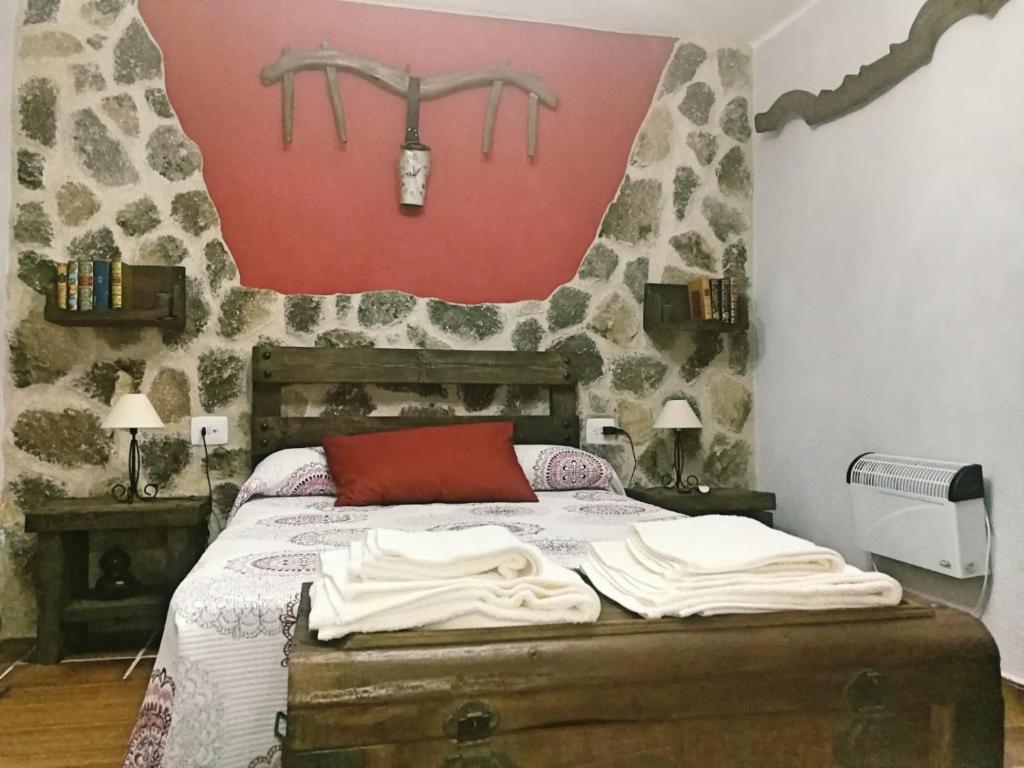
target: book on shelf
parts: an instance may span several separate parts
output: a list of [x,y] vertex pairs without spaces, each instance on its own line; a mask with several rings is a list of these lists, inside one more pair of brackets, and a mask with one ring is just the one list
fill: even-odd
[[79,260],[78,265],[78,305],[79,311],[93,311],[93,262],[89,260]]
[[710,319],[712,315],[712,311],[711,282],[706,278],[694,278],[687,283],[688,290],[690,294],[691,316],[694,319]]
[[122,263],[120,259],[116,259],[110,262],[110,305],[111,309],[122,309]]
[[78,261],[70,261],[67,265],[67,309],[71,311],[78,311],[79,280],[78,267]]
[[111,309],[111,261],[98,260],[93,262],[93,305],[94,309]]
[[68,295],[67,290],[68,268],[67,264],[60,263],[56,265],[56,302],[59,309],[67,309],[67,299]]
[[57,263],[54,293],[57,309],[69,311],[79,311],[121,309],[123,300],[123,266],[120,260],[71,260],[66,263]]
[[730,276],[728,280],[730,288],[730,322],[734,324],[738,322],[739,300],[739,282],[737,276]]
[[738,279],[733,276],[718,278],[695,278],[688,281],[687,286],[691,319],[699,320],[713,320],[728,324],[737,324],[739,320],[739,306],[740,300]]

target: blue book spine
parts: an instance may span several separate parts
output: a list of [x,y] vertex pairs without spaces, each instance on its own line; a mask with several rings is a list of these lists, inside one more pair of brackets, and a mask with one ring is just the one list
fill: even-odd
[[111,303],[110,278],[111,274],[109,261],[102,261],[96,260],[93,265],[93,304],[95,309],[111,309]]

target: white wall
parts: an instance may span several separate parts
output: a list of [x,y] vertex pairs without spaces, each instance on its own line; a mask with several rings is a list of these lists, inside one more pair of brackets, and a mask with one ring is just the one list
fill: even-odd
[[[0,219],[3,229],[0,239],[0,339],[6,339],[6,308],[8,260],[12,173],[12,155],[11,140],[12,118],[0,119]],[[8,2],[0,10],[0,109],[6,109],[8,117],[13,115],[14,33],[19,12],[19,2]],[[6,376],[7,343],[0,345],[0,376]],[[0,487],[4,481],[3,458],[0,454]],[[4,430],[3,417],[4,409],[0,406],[0,430]]]
[[551,23],[611,31],[669,36],[720,42],[752,41],[762,36],[813,0],[664,0],[514,0],[368,0],[358,0],[365,3]]
[[[995,533],[994,588],[985,620],[1001,647],[1005,674],[1024,679],[1024,345],[1024,48],[1024,3],[1009,3],[993,22],[977,16],[956,25],[941,41],[933,62],[867,108],[817,130],[795,122],[777,135],[761,136],[755,143],[755,249],[759,350],[756,378],[759,482],[778,493],[780,526],[838,548],[852,561],[867,564],[853,544],[844,476],[848,464],[858,453],[871,450],[982,463],[991,486],[989,497]],[[836,87],[843,76],[885,53],[889,44],[904,39],[922,0],[824,0],[755,51],[755,106],[760,112],[787,89]],[[962,582],[885,562],[907,587],[961,605],[971,605],[979,594],[980,580]]]

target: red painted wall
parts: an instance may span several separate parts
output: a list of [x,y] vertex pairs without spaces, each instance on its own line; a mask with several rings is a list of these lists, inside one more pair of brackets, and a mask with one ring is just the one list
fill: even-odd
[[[205,180],[222,218],[224,237],[238,263],[242,284],[289,293],[328,293],[394,289],[466,303],[544,298],[573,276],[625,171],[631,146],[673,45],[669,39],[612,34],[555,26],[387,8],[329,0],[140,0],[140,10],[165,54],[168,93],[186,132],[203,149]],[[505,87],[490,159],[479,151],[487,89],[464,92],[422,105],[421,135],[434,152],[426,208],[418,215],[403,214],[397,202],[397,156],[405,125],[405,101],[349,74],[340,77],[349,130],[348,145],[337,142],[323,74],[311,72],[296,75],[295,143],[285,149],[282,139],[280,86],[261,86],[258,71],[287,45],[298,50],[314,49],[325,39],[335,45],[423,75],[498,64],[504,57],[514,66],[538,72],[561,98],[556,111],[541,108],[538,157],[531,163],[526,156],[526,95]]]

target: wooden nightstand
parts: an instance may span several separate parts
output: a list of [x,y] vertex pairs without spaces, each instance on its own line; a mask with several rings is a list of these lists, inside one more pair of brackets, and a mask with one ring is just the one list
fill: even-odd
[[[36,660],[42,663],[55,663],[60,660],[64,643],[64,632],[68,625],[116,622],[126,620],[144,622],[156,629],[162,624],[170,597],[179,583],[194,565],[204,549],[210,505],[209,497],[186,497],[182,498],[163,498],[129,504],[117,502],[110,498],[78,498],[53,500],[26,514],[25,530],[39,535],[36,556],[38,619]],[[163,529],[167,567],[165,583],[143,586],[141,592],[135,596],[114,600],[97,600],[89,581],[89,534],[93,531],[133,531]]]
[[693,493],[687,494],[680,493],[671,488],[630,488],[625,491],[630,498],[690,516],[696,516],[716,514],[723,515],[737,515],[753,518],[770,527],[773,527],[773,511],[776,507],[775,493],[737,489],[715,488],[708,494]]

